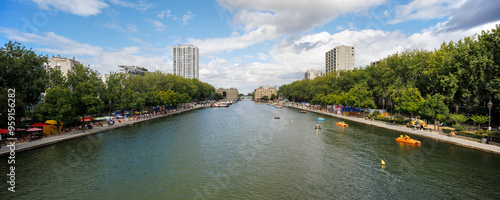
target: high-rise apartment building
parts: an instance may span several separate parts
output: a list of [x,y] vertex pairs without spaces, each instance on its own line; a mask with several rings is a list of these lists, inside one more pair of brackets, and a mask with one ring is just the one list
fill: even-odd
[[199,51],[197,47],[191,44],[182,44],[173,48],[173,74],[179,75],[183,77],[192,79],[194,78],[199,79]]
[[62,57],[58,56],[57,57],[53,56],[50,59],[49,57],[47,63],[44,63],[45,70],[47,71],[50,69],[57,69],[61,71],[63,75],[63,76],[67,77],[67,75],[68,71],[72,72],[75,66],[80,64],[80,62],[75,60],[75,57],[71,58]]
[[331,50],[326,52],[325,54],[326,68],[326,73],[336,72],[340,70],[353,70],[355,66],[355,50],[354,46],[346,46],[342,45],[336,47]]

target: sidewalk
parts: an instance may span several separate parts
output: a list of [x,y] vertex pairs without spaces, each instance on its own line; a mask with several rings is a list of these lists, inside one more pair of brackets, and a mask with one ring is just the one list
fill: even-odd
[[374,121],[353,117],[340,115],[322,111],[318,110],[307,109],[302,107],[290,106],[287,107],[294,108],[304,110],[334,117],[347,120],[370,125],[379,127],[391,130],[400,132],[411,135],[415,135],[428,138],[434,139],[440,141],[465,147],[483,151],[492,153],[500,155],[500,144],[490,141],[490,144],[485,144],[481,143],[479,139],[463,137],[461,136],[450,137],[446,134],[441,134],[436,132],[432,132],[420,130],[415,130],[407,127],[403,125],[394,125],[379,121]]
[[[15,153],[49,145],[78,138],[87,136],[119,128],[150,120],[169,116],[189,111],[196,109],[208,107],[206,106],[197,106],[193,108],[179,110],[162,115],[157,115],[150,118],[146,118],[135,120],[126,121],[109,126],[105,126],[99,127],[96,126],[92,129],[86,130],[84,134],[82,130],[75,130],[68,132],[60,133],[59,135],[55,134],[45,137],[40,140],[36,140],[31,142],[23,141],[6,141],[7,146],[11,142],[15,142]],[[10,147],[6,146],[2,144],[0,150],[0,156],[7,155],[11,152]]]

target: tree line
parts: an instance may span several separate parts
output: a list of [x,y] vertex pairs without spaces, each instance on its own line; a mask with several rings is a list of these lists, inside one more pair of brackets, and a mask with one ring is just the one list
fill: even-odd
[[278,90],[290,101],[304,101],[316,104],[340,104],[363,108],[372,108],[393,106],[395,111],[412,114],[417,112],[428,118],[435,118],[442,114],[448,114],[450,110],[455,111],[457,105],[461,113],[468,115],[488,115],[487,103],[491,100],[493,104],[492,114],[500,101],[500,26],[498,25],[490,31],[483,31],[479,34],[464,38],[456,42],[442,43],[439,49],[432,51],[417,49],[404,51],[400,53],[396,53],[363,68],[358,68],[351,71],[340,71],[322,76],[312,80],[300,80],[281,86]]
[[[73,71],[64,76],[60,70],[50,68],[46,71],[43,64],[47,62],[47,57],[35,54],[31,49],[27,49],[17,42],[10,42],[0,49],[0,99],[7,101],[7,89],[16,88],[16,120],[19,124],[22,117],[27,116],[36,121],[54,120],[66,123],[77,123],[82,116],[102,114],[117,110],[141,110],[145,108],[151,110],[154,106],[170,105],[174,106],[193,101],[201,101],[212,97],[215,88],[211,85],[195,79],[187,79],[177,75],[169,74],[158,71],[144,74],[144,76],[118,73],[111,73],[105,83],[98,72],[82,65],[75,65]],[[6,103],[0,105],[1,112],[0,123],[7,124],[7,114]],[[27,105],[36,105],[33,112],[26,112]],[[39,98],[41,93],[45,93],[41,104]]]

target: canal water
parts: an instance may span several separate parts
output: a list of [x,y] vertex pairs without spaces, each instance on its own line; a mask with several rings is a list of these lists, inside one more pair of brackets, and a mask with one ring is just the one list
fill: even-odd
[[[7,157],[0,157],[0,171],[4,178],[0,186],[0,198],[5,199],[497,199],[500,186],[500,156],[417,137],[423,144],[418,147],[395,142],[400,133],[348,121],[349,128],[338,127],[334,124],[340,120],[325,115],[326,121],[316,121],[321,115],[313,113],[300,114],[299,110],[288,108],[278,109],[270,106],[249,101],[243,101],[226,108],[206,108],[143,123],[128,127],[16,154],[16,193],[7,191],[8,168]],[[312,128],[317,124],[323,127],[319,132]],[[387,163],[384,169],[380,166],[381,159]],[[282,119],[273,119],[278,115]]]

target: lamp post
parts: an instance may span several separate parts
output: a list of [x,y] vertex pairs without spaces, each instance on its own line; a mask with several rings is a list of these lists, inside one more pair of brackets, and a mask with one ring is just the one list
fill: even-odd
[[459,105],[458,104],[455,106],[456,112],[457,115],[458,113]]
[[490,139],[491,125],[491,110],[493,106],[493,103],[491,102],[491,98],[490,100],[487,105],[487,106],[489,110],[489,121],[488,132],[488,136],[487,141],[486,143],[488,144]]

